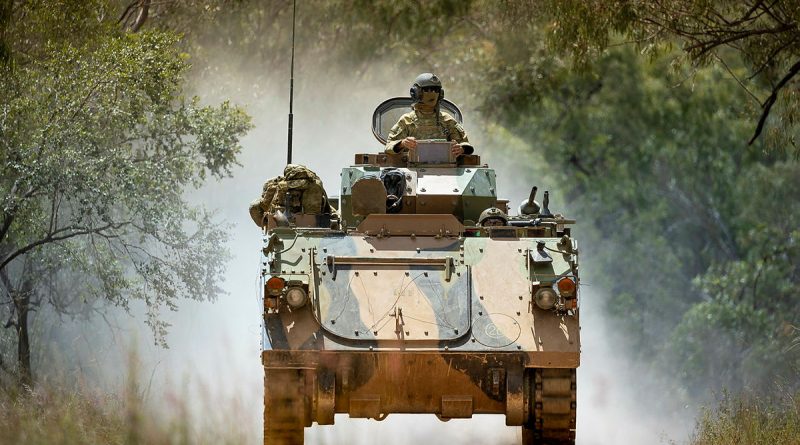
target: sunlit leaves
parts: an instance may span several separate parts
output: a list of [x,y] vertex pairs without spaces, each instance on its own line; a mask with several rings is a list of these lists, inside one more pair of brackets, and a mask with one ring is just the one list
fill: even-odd
[[[208,212],[189,205],[182,196],[187,188],[198,187],[209,175],[217,178],[230,174],[240,148],[238,140],[251,125],[242,110],[226,102],[218,106],[201,106],[199,100],[183,98],[183,82],[188,65],[177,35],[154,31],[132,34],[122,33],[105,13],[109,4],[100,1],[58,10],[58,1],[26,3],[21,23],[12,21],[9,34],[14,62],[0,66],[0,162],[3,203],[2,225],[8,228],[0,238],[0,256],[3,272],[11,275],[13,283],[24,274],[47,274],[49,280],[37,280],[37,301],[47,301],[59,312],[72,313],[76,306],[105,302],[128,307],[131,300],[143,300],[148,306],[148,322],[161,342],[166,326],[158,318],[160,308],[175,309],[179,298],[210,299],[219,294],[225,256],[226,231]],[[58,22],[72,19],[63,13],[78,10],[71,26]],[[75,36],[61,34],[72,30],[77,27]]]
[[[554,19],[554,31],[550,39],[554,47],[572,54],[576,60],[582,63],[596,59],[610,44],[610,36],[621,35],[635,43],[643,54],[654,56],[671,51],[674,45],[682,48],[682,56],[674,58],[676,67],[718,65],[727,69],[730,77],[763,104],[763,114],[753,119],[750,137],[760,136],[760,119],[766,119],[768,148],[778,151],[787,150],[787,144],[795,154],[799,153],[797,137],[798,126],[795,118],[797,102],[792,93],[798,70],[797,62],[800,57],[800,32],[797,25],[800,15],[800,8],[793,2],[778,1],[770,2],[751,0],[737,2],[697,0],[693,1],[671,0],[655,2],[641,1],[557,1],[548,2],[546,10]],[[728,67],[743,61],[747,68],[745,73],[736,73]],[[773,91],[779,92],[774,110],[769,96]]]

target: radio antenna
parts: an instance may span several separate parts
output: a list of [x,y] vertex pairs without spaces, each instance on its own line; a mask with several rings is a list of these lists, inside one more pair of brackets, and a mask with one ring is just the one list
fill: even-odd
[[292,164],[292,150],[293,128],[293,94],[294,72],[295,39],[296,6],[296,0],[293,0],[292,32],[291,66],[290,71],[290,97],[288,121],[288,135],[287,158],[287,164]]

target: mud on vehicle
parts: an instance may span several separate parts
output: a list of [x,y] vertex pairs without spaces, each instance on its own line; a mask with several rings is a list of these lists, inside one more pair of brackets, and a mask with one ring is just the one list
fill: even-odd
[[[445,143],[423,140],[414,157],[402,154],[356,154],[352,165],[342,169],[338,201],[331,199],[335,213],[278,212],[266,215],[262,263],[263,339],[262,361],[265,371],[265,443],[303,443],[305,426],[333,424],[335,413],[380,420],[392,413],[434,414],[442,420],[471,417],[475,413],[505,415],[507,425],[522,427],[523,443],[574,443],[576,415],[576,370],[580,357],[578,287],[578,249],[568,226],[575,222],[550,213],[547,192],[541,205],[535,201],[535,188],[516,216],[508,216],[508,202],[497,198],[496,174],[474,154],[452,158]],[[373,114],[373,134],[384,144],[388,129],[411,104],[409,98],[394,98],[382,103]],[[478,219],[490,208],[501,209],[501,225],[481,226]],[[442,107],[461,122],[461,113],[453,103],[443,100]]]

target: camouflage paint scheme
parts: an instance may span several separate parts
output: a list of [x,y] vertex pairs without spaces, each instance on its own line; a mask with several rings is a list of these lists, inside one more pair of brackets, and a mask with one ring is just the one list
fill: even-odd
[[479,228],[474,223],[482,211],[497,204],[494,170],[484,166],[424,166],[398,167],[407,176],[403,210],[398,214],[383,214],[381,210],[387,194],[376,184],[382,170],[401,162],[391,155],[383,155],[376,162],[343,168],[340,192],[340,229],[304,227],[301,220],[291,227],[269,226],[264,239],[262,285],[271,277],[282,277],[289,287],[302,287],[308,294],[308,303],[294,310],[282,297],[270,297],[264,287],[263,363],[265,368],[265,441],[272,443],[303,443],[302,428],[313,424],[333,424],[334,412],[380,420],[390,413],[433,413],[442,419],[471,417],[473,413],[505,414],[507,425],[523,425],[523,443],[574,443],[575,413],[575,371],[580,361],[579,322],[576,293],[573,307],[559,311],[540,309],[532,297],[538,288],[555,286],[556,280],[569,276],[578,284],[577,244],[570,238],[566,220],[551,219],[520,227]]
[[[542,240],[551,249],[558,250],[558,239],[532,239],[433,237],[387,237],[310,233],[282,240],[285,245],[294,244],[291,250],[280,255],[277,275],[309,285],[311,304],[297,310],[280,312],[282,323],[270,326],[276,331],[269,331],[273,348],[337,350],[363,350],[366,346],[378,350],[421,350],[480,351],[488,347],[495,351],[536,351],[530,355],[531,365],[548,366],[546,358],[554,354],[574,367],[578,365],[578,324],[574,317],[567,315],[556,316],[535,306],[531,298],[531,283],[535,281],[547,283],[563,276],[573,276],[569,264],[562,258],[554,258],[552,263],[535,264],[526,259]],[[400,261],[396,264],[349,264],[328,266],[327,257],[375,258],[392,258]],[[450,280],[445,278],[445,268],[437,264],[415,264],[416,259],[448,259],[453,262]],[[297,329],[284,333],[284,326],[292,325],[315,327],[311,330]]]

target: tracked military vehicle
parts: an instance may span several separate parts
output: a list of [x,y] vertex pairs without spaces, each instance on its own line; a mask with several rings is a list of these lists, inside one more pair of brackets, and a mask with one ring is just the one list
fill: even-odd
[[[483,227],[478,222],[487,209],[508,214],[507,202],[497,198],[496,171],[481,163],[478,155],[465,155],[453,160],[447,144],[422,141],[414,156],[399,154],[356,154],[353,165],[343,168],[336,214],[324,215],[293,212],[266,216],[262,277],[264,330],[262,360],[265,371],[265,443],[303,443],[304,427],[333,424],[335,413],[380,420],[393,413],[433,414],[441,419],[468,418],[477,413],[505,415],[506,425],[521,426],[523,443],[574,444],[576,415],[576,369],[579,363],[578,249],[568,226],[575,222],[550,213],[546,191],[541,206],[535,200],[536,188],[520,208],[520,215],[505,217],[499,226]],[[373,133],[383,143],[391,126],[412,103],[409,98],[395,98],[382,103],[373,114]],[[453,103],[443,100],[442,107],[461,122],[461,113]]]

